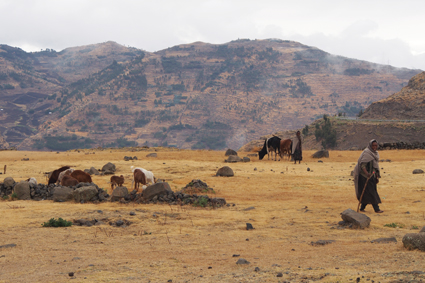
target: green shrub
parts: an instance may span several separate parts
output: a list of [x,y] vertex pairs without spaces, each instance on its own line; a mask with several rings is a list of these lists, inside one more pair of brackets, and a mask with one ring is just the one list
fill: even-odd
[[396,227],[400,228],[403,228],[404,226],[404,225],[397,223],[389,223],[384,225],[385,227],[398,228]]
[[18,197],[16,193],[14,193],[16,192],[12,193],[11,198],[13,199]]
[[9,196],[5,195],[1,198],[4,200],[8,200],[9,198]]
[[72,222],[64,220],[65,219],[59,218],[56,220],[55,218],[51,218],[48,222],[45,222],[41,225],[44,227],[67,227],[72,226]]
[[206,207],[208,203],[208,199],[204,197],[201,197],[197,199],[193,204],[193,206]]

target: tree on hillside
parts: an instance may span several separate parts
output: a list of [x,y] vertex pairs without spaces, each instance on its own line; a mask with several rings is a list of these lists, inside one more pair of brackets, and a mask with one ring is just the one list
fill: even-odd
[[333,148],[337,146],[337,136],[335,128],[332,127],[332,124],[328,116],[325,114],[323,117],[323,122],[319,124],[320,123],[316,123],[316,127],[315,132],[316,141],[318,141],[322,140],[322,147],[325,149],[329,148]]

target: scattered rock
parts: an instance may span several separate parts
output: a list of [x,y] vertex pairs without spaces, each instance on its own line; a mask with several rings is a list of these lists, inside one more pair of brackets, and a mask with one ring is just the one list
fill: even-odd
[[252,225],[251,223],[246,223],[246,230],[250,230],[255,229]]
[[242,258],[238,259],[239,260],[235,263],[238,264],[250,264],[250,262]]
[[247,211],[255,209],[255,207],[247,207],[249,208],[243,209],[243,211]]
[[280,272],[278,272],[276,276],[277,277],[283,277],[283,274]]
[[241,161],[246,162],[250,162],[250,158],[248,157],[243,157],[243,160]]
[[109,162],[102,167],[102,172],[103,170],[104,174],[114,174],[115,170],[116,172],[116,167],[113,163]]
[[425,232],[425,227],[424,225],[420,231],[419,230],[420,233]]
[[75,201],[78,202],[82,202],[80,201],[86,202],[91,201],[98,193],[98,191],[96,187],[94,186],[82,186],[84,187],[80,187],[74,190],[73,195]]
[[167,182],[163,182],[161,183],[157,183],[147,187],[142,193],[142,196],[144,200],[150,200],[154,198],[156,196],[166,195],[170,193],[173,193],[168,183]]
[[122,186],[123,187],[116,187],[113,191],[111,195],[111,200],[112,202],[117,201],[121,201],[119,200],[123,199],[128,196],[128,189],[126,187]]
[[243,162],[243,159],[238,156],[234,155],[231,155],[224,161],[230,163]]
[[67,274],[71,277],[75,276],[74,275],[74,272],[70,272]]
[[310,168],[308,166],[307,171],[310,171]]
[[147,157],[157,157],[157,153],[150,153],[145,156]]
[[90,168],[88,173],[91,175],[99,175],[100,174],[98,170],[93,167]]
[[10,248],[18,246],[15,244],[7,244],[5,245],[0,246],[0,249],[6,248]]
[[255,267],[254,271],[257,272],[261,271],[260,270],[260,268],[259,267]]
[[225,151],[225,156],[231,156],[232,155],[237,156],[238,155],[237,152],[231,149],[227,149],[226,153]]
[[389,238],[379,238],[371,241],[371,243],[390,243],[392,242],[397,243],[397,241],[395,237],[391,237]]
[[419,233],[410,233],[405,235],[402,240],[404,247],[408,249],[409,250],[413,250],[418,249],[422,251],[425,251],[425,233],[421,232]]
[[323,161],[322,160],[318,160],[318,163],[323,163]]
[[367,227],[369,227],[371,220],[369,217],[364,214],[358,213],[351,209],[347,209],[341,213],[341,216],[344,221],[352,224],[351,228],[358,228],[363,229]]
[[415,171],[414,169],[412,173],[415,174],[422,174],[425,172],[421,169],[415,169]]
[[319,240],[315,242],[311,242],[311,245],[314,246],[322,246],[335,242],[335,240]]
[[22,158],[21,161],[29,161],[29,158]]
[[69,201],[74,199],[73,194],[74,189],[73,189],[69,187],[56,187],[53,192],[53,201],[56,202],[64,202]]
[[133,211],[132,210],[129,214],[131,215],[129,216],[135,216],[137,214]]
[[329,158],[329,151],[325,150],[320,150],[316,152],[311,156],[314,158]]
[[221,168],[217,171],[216,176],[220,176],[229,177],[234,176],[233,170],[229,167],[227,166],[225,166]]
[[29,183],[26,181],[21,181],[14,186],[14,192],[19,200],[31,200],[31,195]]
[[4,187],[8,188],[12,188],[14,186],[15,182],[13,178],[11,177],[6,177],[3,182]]

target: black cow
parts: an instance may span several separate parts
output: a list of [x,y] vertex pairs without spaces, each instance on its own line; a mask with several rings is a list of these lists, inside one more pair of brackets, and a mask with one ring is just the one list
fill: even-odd
[[280,143],[281,139],[279,137],[273,136],[272,138],[266,139],[263,147],[259,153],[259,159],[262,160],[266,154],[268,155],[268,159],[270,159],[270,152],[272,152],[272,150],[275,154],[275,162],[277,159],[277,154],[281,155],[280,154]]

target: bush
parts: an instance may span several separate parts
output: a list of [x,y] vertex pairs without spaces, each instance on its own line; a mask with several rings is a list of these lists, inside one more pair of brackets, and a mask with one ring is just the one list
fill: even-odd
[[204,197],[201,197],[197,199],[193,204],[193,206],[206,207],[208,203],[208,199]]
[[72,222],[64,220],[65,219],[59,218],[56,220],[55,218],[51,218],[48,222],[45,222],[41,225],[44,227],[67,227],[72,226]]
[[332,126],[332,124],[330,120],[327,115],[324,115],[323,118],[324,122],[320,128],[320,124],[317,124],[316,125],[315,133],[316,141],[322,140],[322,146],[324,149],[336,147],[337,143],[337,136],[336,131]]

